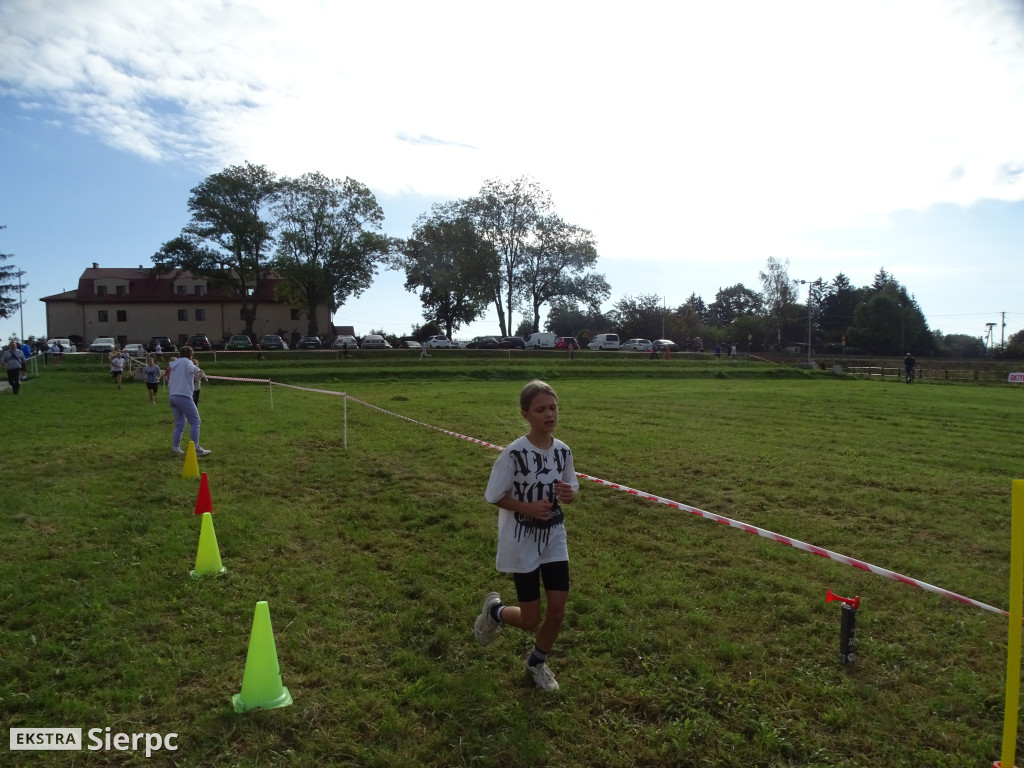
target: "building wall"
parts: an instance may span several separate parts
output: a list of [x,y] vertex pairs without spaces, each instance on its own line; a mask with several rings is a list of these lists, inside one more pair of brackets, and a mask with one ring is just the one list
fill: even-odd
[[[245,330],[241,300],[209,285],[206,279],[183,273],[159,276],[151,269],[101,269],[95,264],[80,277],[78,290],[45,298],[48,338],[80,336],[86,345],[97,337],[111,336],[121,343],[146,343],[151,336],[167,336],[181,344],[192,334],[205,333],[215,344]],[[258,337],[264,334],[281,334],[290,344],[293,338],[307,334],[308,324],[305,311],[272,299],[275,280],[266,278],[260,295],[251,294],[249,302],[258,301],[252,331]],[[331,332],[330,312],[325,306],[317,310],[318,332],[324,336]]]

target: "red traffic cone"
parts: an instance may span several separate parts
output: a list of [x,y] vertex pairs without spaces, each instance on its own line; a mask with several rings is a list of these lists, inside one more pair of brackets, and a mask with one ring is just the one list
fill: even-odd
[[195,508],[194,514],[199,515],[208,512],[212,513],[214,511],[210,494],[208,480],[205,471],[201,476],[201,481]]

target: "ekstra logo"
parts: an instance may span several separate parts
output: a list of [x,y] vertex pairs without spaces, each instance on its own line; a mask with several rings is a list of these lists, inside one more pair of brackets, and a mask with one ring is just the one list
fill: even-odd
[[178,751],[177,733],[162,734],[156,733],[112,733],[111,727],[90,729],[87,733],[88,740],[83,745],[82,728],[10,728],[10,750],[71,750],[108,751],[113,750],[129,752],[144,751],[147,758],[151,757],[153,753],[161,750]]

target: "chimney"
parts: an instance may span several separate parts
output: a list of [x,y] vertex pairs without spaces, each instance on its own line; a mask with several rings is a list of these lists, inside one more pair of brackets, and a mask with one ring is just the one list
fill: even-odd
[[139,267],[140,271],[141,270],[143,269],[143,265],[140,264]]
[[92,264],[92,268],[95,269],[99,268],[98,267],[98,263],[97,262],[93,262]]

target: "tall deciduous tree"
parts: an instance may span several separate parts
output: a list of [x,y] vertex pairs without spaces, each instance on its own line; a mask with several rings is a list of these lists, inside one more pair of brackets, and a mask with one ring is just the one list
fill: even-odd
[[596,264],[598,257],[593,236],[590,231],[568,224],[554,213],[538,220],[534,239],[527,248],[521,272],[522,280],[520,287],[525,303],[532,314],[532,333],[540,330],[540,310],[543,305],[557,299],[569,301],[584,301],[590,305],[603,303],[610,294],[610,287],[603,276],[585,271]]
[[387,256],[390,241],[380,232],[384,215],[373,194],[365,185],[351,179],[331,179],[315,171],[294,179],[283,180],[273,209],[280,232],[273,269],[285,280],[282,297],[305,306],[307,314],[307,334],[319,335],[316,310],[326,305],[332,314],[350,297],[358,296],[371,285],[379,262]]
[[612,315],[619,334],[625,338],[644,338],[653,339],[661,337],[663,326],[665,322],[666,310],[661,296],[651,295],[639,295],[635,298],[627,296],[615,303]]
[[424,319],[436,322],[444,328],[446,336],[451,337],[454,330],[477,319],[483,313],[492,297],[492,280],[498,269],[498,258],[492,243],[481,237],[459,203],[451,205],[434,205],[430,215],[419,216],[411,236],[402,246],[396,265],[404,270],[406,275],[405,289],[409,291],[419,290]]
[[[26,273],[13,264],[0,264],[0,318],[7,318],[12,316],[20,309],[22,292],[29,285],[21,280]],[[13,254],[6,254],[0,253],[0,262],[4,262],[13,258]],[[0,230],[5,229],[7,225],[2,225]]]
[[708,307],[711,327],[720,328],[728,325],[740,315],[757,314],[761,311],[762,301],[760,294],[746,287],[741,283],[719,290],[713,303]]
[[[766,269],[758,274],[762,284],[762,295],[764,313],[773,325],[778,347],[782,346],[782,327],[791,321],[796,316],[797,289],[799,284],[788,276],[789,260],[782,262],[772,257],[768,257]],[[812,302],[808,301],[808,312]]]
[[275,174],[265,168],[247,163],[240,166],[232,166],[210,176],[192,190],[188,205],[192,218],[178,237],[165,243],[152,258],[157,269],[163,271],[178,269],[208,278],[212,283],[232,287],[241,300],[246,333],[252,335],[260,288],[265,272],[269,269],[270,250],[274,237],[274,223],[269,214],[280,187]]
[[478,233],[491,244],[498,258],[498,268],[490,277],[490,296],[497,310],[501,334],[506,337],[513,324],[513,310],[521,285],[521,275],[528,248],[535,234],[539,220],[551,211],[551,195],[530,178],[525,176],[510,182],[493,179],[485,182],[478,196],[465,202],[465,210],[472,218]]

